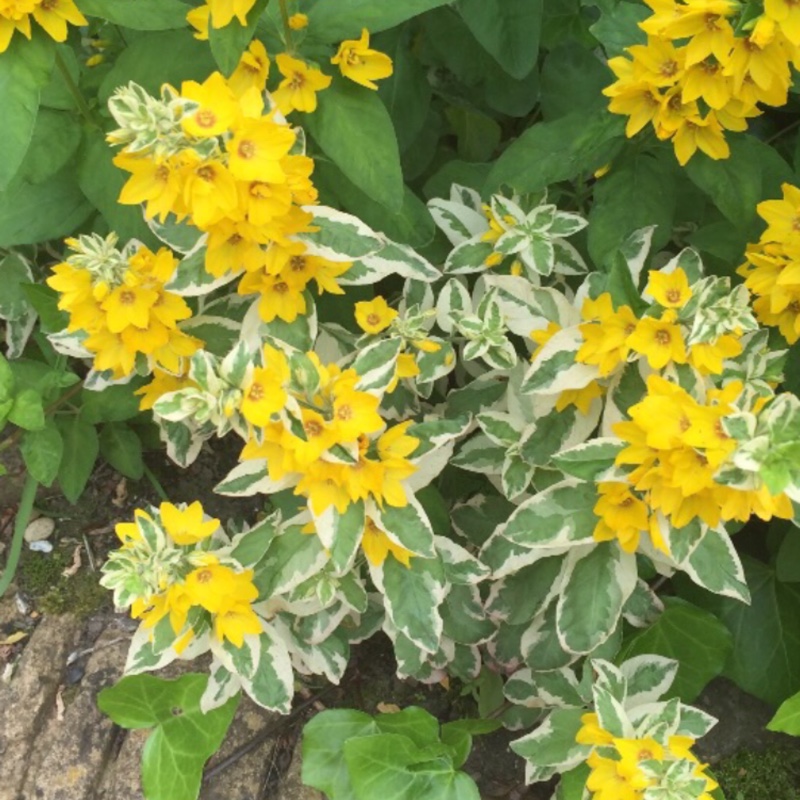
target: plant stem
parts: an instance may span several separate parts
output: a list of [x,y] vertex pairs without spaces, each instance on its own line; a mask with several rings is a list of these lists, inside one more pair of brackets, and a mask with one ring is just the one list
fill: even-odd
[[169,502],[169,498],[160,482],[150,468],[144,463],[143,468],[144,474],[147,478],[162,501]]
[[69,92],[72,96],[81,114],[90,126],[96,128],[100,127],[95,119],[91,110],[84,96],[70,74],[69,70],[58,49],[56,47],[55,54],[55,62],[63,78]]
[[287,0],[279,0],[280,11],[284,29],[287,51],[290,55],[294,53],[294,47],[292,30],[289,23],[289,15],[287,5]]
[[29,522],[34,502],[38,482],[28,473],[24,485],[14,525],[13,536],[5,568],[0,579],[0,598],[5,593],[14,577],[21,552],[24,534]]

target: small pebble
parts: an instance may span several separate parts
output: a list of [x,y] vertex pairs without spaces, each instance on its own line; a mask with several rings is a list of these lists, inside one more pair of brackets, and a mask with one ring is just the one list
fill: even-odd
[[29,523],[24,532],[24,540],[29,543],[37,542],[48,539],[52,534],[55,528],[55,523],[53,519],[49,517],[39,517]]
[[37,540],[29,543],[29,549],[36,552],[48,553],[52,552],[53,548],[53,544],[51,542],[44,540]]

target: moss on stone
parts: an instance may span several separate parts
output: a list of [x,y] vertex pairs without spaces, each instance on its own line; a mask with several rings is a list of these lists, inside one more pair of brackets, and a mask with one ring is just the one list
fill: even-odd
[[62,573],[72,560],[63,553],[55,549],[52,553],[45,554],[28,551],[23,553],[18,570],[17,579],[20,588],[32,596],[42,612],[53,614],[71,613],[81,617],[86,617],[110,604],[110,593],[99,585],[99,575],[83,567],[72,577],[64,577]]
[[778,747],[761,752],[741,751],[719,762],[712,768],[713,774],[725,793],[726,800],[800,800],[800,750]]

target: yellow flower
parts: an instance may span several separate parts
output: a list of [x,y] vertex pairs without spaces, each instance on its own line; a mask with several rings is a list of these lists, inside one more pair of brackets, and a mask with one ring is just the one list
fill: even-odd
[[289,153],[295,141],[295,134],[289,126],[277,124],[271,117],[262,117],[258,119],[248,119],[236,127],[234,135],[228,142],[226,146],[229,156],[229,170],[237,180],[248,181],[256,180],[279,183],[285,181],[285,174],[279,161]]
[[627,340],[631,349],[646,357],[651,369],[662,369],[671,361],[682,364],[687,362],[686,348],[680,327],[672,321],[671,317],[665,314],[660,320],[653,317],[645,317],[639,320],[634,331]]
[[208,227],[234,211],[238,203],[238,191],[235,179],[221,160],[208,160],[196,164],[186,175],[184,187],[184,201],[192,215],[194,224],[202,230]]
[[315,515],[321,515],[329,506],[334,506],[340,514],[344,514],[351,503],[351,497],[342,481],[343,466],[317,460],[304,469],[304,473],[294,490],[294,494],[306,496]]
[[767,16],[776,22],[781,31],[794,46],[800,45],[800,7],[792,0],[765,0],[764,7]]
[[315,111],[317,107],[316,93],[329,87],[332,79],[316,68],[310,66],[305,62],[282,52],[275,58],[280,72],[285,78],[271,94],[280,111],[285,115],[295,110],[308,113]]
[[352,380],[340,389],[334,389],[333,418],[337,436],[340,442],[347,442],[354,441],[362,434],[368,434],[376,432],[383,427],[383,420],[378,412],[381,398],[354,389]]
[[743,347],[739,339],[732,335],[727,334],[720,337],[714,342],[693,344],[689,349],[688,360],[698,371],[705,375],[710,374],[718,375],[722,373],[724,360],[734,358],[742,353]]
[[180,119],[183,129],[189,136],[204,138],[220,135],[232,127],[239,113],[239,107],[236,97],[223,76],[218,72],[214,72],[201,84],[194,81],[184,81],[181,86],[181,96],[199,104],[199,108],[191,114]]
[[779,200],[767,200],[757,204],[757,212],[768,224],[767,230],[762,234],[761,241],[787,243],[797,242],[800,238],[800,189],[785,182],[782,186],[783,198]]
[[410,551],[392,541],[384,531],[380,529],[372,519],[367,516],[361,542],[361,547],[369,562],[374,566],[381,566],[385,561],[389,553],[406,568],[410,568],[410,558],[414,556]]
[[159,298],[159,293],[152,289],[134,285],[123,284],[113,290],[101,303],[101,308],[106,312],[108,329],[111,333],[118,333],[130,325],[145,330],[150,326],[151,309]]
[[633,494],[627,484],[619,482],[603,482],[598,485],[599,498],[593,510],[595,514],[601,518],[595,528],[593,535],[596,541],[609,541],[616,538],[624,551],[630,553],[635,552],[638,546],[641,532],[649,530],[649,515],[647,505]]
[[364,301],[355,303],[355,316],[358,325],[367,333],[375,335],[389,327],[391,323],[398,315],[397,311],[389,307],[384,298],[378,294],[372,301]]
[[163,221],[171,211],[180,217],[186,213],[181,200],[182,185],[182,164],[166,159],[158,163],[148,158],[141,158],[122,152],[114,157],[113,164],[131,173],[118,198],[118,203],[136,205],[145,203],[145,217],[150,218],[157,216]]
[[234,602],[220,610],[214,617],[213,626],[215,637],[221,641],[228,640],[238,648],[242,647],[245,635],[259,635],[263,629],[261,621],[248,602]]
[[253,570],[246,570],[238,573],[229,567],[218,563],[209,563],[189,573],[185,580],[185,587],[193,605],[198,605],[214,614],[229,608],[231,604],[252,602],[258,597],[258,591],[252,582]]
[[303,29],[308,26],[309,20],[307,15],[303,13],[295,13],[289,17],[288,22],[290,28],[295,31]]
[[207,41],[209,37],[209,32],[210,16],[211,10],[207,3],[191,10],[186,14],[186,19],[190,26],[195,29],[194,38],[201,41]]
[[294,322],[299,315],[305,314],[307,306],[303,291],[292,284],[289,279],[283,273],[276,275],[266,275],[260,272],[246,274],[241,280],[237,289],[238,293],[244,295],[257,292],[261,295],[258,306],[260,318],[265,322],[271,322],[277,317],[288,323]]
[[283,409],[288,398],[284,385],[290,376],[288,364],[284,355],[279,351],[266,345],[265,350],[266,367],[258,367],[254,369],[251,380],[244,390],[240,410],[245,419],[253,425],[263,427],[271,421],[272,416]]
[[59,42],[64,42],[67,37],[67,23],[78,26],[88,25],[88,21],[78,9],[72,0],[49,0],[38,3],[32,12],[35,20],[53,39]]
[[583,415],[588,414],[594,400],[603,396],[605,389],[597,381],[593,381],[586,386],[580,389],[572,389],[561,392],[558,397],[555,407],[557,411],[562,411],[570,406],[575,406]]
[[375,90],[379,87],[373,81],[388,77],[393,73],[393,67],[391,58],[385,54],[369,48],[369,34],[366,28],[362,30],[360,40],[347,40],[342,42],[336,55],[331,59],[331,63],[339,66],[341,73],[347,78],[365,87]]
[[714,160],[729,158],[730,150],[717,117],[712,109],[703,118],[697,114],[686,117],[683,123],[675,133],[674,140],[675,153],[679,163],[684,166],[693,155],[699,149]]
[[693,295],[685,272],[680,268],[676,268],[673,272],[669,273],[658,271],[649,271],[649,278],[646,291],[653,296],[662,307],[675,309],[682,308]]
[[219,519],[210,519],[204,522],[204,511],[199,501],[195,501],[182,510],[168,502],[162,502],[159,508],[160,516],[163,527],[166,532],[175,543],[182,546],[195,544],[211,536],[220,526]]
[[586,781],[586,788],[593,793],[592,800],[641,800],[641,794],[638,779],[634,784],[624,775],[619,772],[618,768],[619,762],[609,758],[602,757],[594,750],[587,759],[591,772]]
[[211,23],[215,29],[224,27],[232,22],[234,15],[242,26],[247,26],[247,15],[255,4],[256,0],[206,0],[210,9]]
[[270,63],[265,47],[258,39],[254,39],[242,55],[236,68],[227,81],[229,86],[237,97],[241,97],[248,90],[254,88],[260,92],[264,90],[269,73]]
[[153,524],[153,519],[148,513],[141,509],[136,509],[134,513],[134,522],[125,522],[116,524],[115,531],[117,535],[124,547],[142,540],[142,533],[136,521],[141,518],[147,521],[148,523]]
[[576,355],[576,361],[598,366],[600,376],[605,377],[615,370],[619,365],[626,362],[630,349],[630,338],[636,328],[637,319],[629,306],[622,306],[614,311],[609,293],[603,293],[595,300],[585,299],[581,312],[582,318],[589,321],[580,325],[579,329],[584,340]]
[[535,342],[537,346],[531,354],[530,358],[532,362],[547,342],[557,333],[563,328],[557,322],[549,321],[546,328],[531,331],[529,337]]
[[581,716],[582,727],[579,730],[576,736],[576,743],[585,745],[600,746],[610,745],[613,741],[613,735],[601,727],[598,716],[594,711]]
[[185,376],[177,376],[157,368],[153,372],[151,382],[136,390],[134,394],[141,397],[139,408],[143,411],[152,409],[155,403],[162,395],[188,387],[196,387],[195,382]]

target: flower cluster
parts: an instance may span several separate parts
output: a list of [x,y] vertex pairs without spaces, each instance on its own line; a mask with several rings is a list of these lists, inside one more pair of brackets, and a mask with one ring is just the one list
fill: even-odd
[[318,195],[310,179],[314,161],[297,151],[298,134],[273,112],[265,113],[263,94],[268,62],[263,45],[253,42],[229,80],[216,72],[201,84],[191,81],[183,82],[180,94],[165,86],[161,101],[149,97],[134,85],[117,90],[109,105],[120,127],[109,135],[109,140],[126,146],[114,163],[131,173],[119,199],[124,204],[144,203],[146,217],[185,219],[205,234],[205,268],[215,279],[228,280],[242,275],[238,290],[241,295],[260,294],[259,311],[264,322],[279,318],[290,323],[306,311],[305,287],[314,280],[320,292],[341,293],[335,278],[350,268],[349,262],[336,263],[308,255],[297,235],[310,229],[311,214],[302,207],[315,203]]
[[793,344],[800,339],[800,189],[788,184],[783,184],[783,199],[764,201],[757,206],[758,214],[769,224],[758,242],[748,246],[746,254],[747,262],[738,271],[745,279],[745,285],[757,298],[752,305],[759,321],[766,325],[777,327],[788,343]]
[[[317,107],[316,93],[331,86],[332,78],[311,62],[297,56],[295,44],[291,38],[293,32],[303,31],[309,24],[309,17],[303,13],[296,13],[284,19],[284,36],[288,51],[277,55],[275,61],[283,80],[271,92],[273,100],[283,115],[296,111],[308,113],[315,111]],[[376,82],[393,74],[393,63],[389,56],[370,47],[370,36],[368,30],[363,28],[359,39],[342,41],[337,51],[330,59],[330,63],[337,66],[344,77],[367,88],[377,90]],[[195,38],[202,41],[209,40],[209,27],[216,29],[227,26],[235,17],[242,25],[246,25],[246,17],[256,0],[209,0],[206,4],[196,7],[187,13],[187,21],[195,30]]]
[[16,30],[30,40],[32,34],[31,17],[42,27],[51,38],[59,42],[64,42],[67,38],[68,24],[79,26],[88,24],[86,19],[76,6],[73,0],[0,0],[0,54],[7,50]]
[[[647,509],[660,512],[674,528],[682,528],[697,517],[710,527],[716,527],[721,520],[747,521],[753,513],[766,521],[775,516],[791,520],[793,513],[791,501],[785,494],[773,496],[763,484],[756,489],[744,490],[719,484],[714,477],[732,459],[737,443],[726,431],[725,418],[740,411],[734,403],[742,402],[743,384],[733,380],[720,390],[708,390],[706,403],[699,402],[678,385],[652,374],[647,381],[647,393],[644,399],[629,409],[630,421],[617,422],[612,429],[627,445],[616,458],[617,466],[634,467],[627,477],[629,484],[644,496],[644,504],[633,495],[624,484],[600,484],[601,499],[596,509],[602,520],[594,537],[609,538],[616,534],[634,540],[639,536],[634,531],[649,530],[655,546],[668,553],[657,517],[647,519]],[[756,411],[765,404],[760,397],[755,404]]]
[[46,283],[60,294],[59,308],[70,313],[67,331],[86,333],[80,344],[93,355],[95,368],[99,371],[112,371],[114,378],[123,378],[133,373],[140,358],[143,372],[150,372],[157,365],[176,376],[183,373],[183,361],[202,345],[201,341],[180,330],[179,324],[193,315],[184,299],[166,288],[179,263],[168,249],[160,248],[156,253],[134,242],[122,250],[117,249],[117,236],[111,233],[106,239],[94,234],[67,240],[71,253],[64,262],[56,265]]
[[583,725],[575,738],[578,743],[593,747],[586,761],[591,770],[585,786],[591,793],[592,800],[639,800],[654,795],[646,793],[649,788],[669,789],[669,797],[687,797],[693,800],[712,800],[712,794],[718,784],[705,773],[707,765],[700,764],[691,749],[696,740],[691,736],[683,735],[618,737],[601,726],[597,713],[591,712],[582,717]]
[[[408,502],[404,481],[418,469],[408,459],[420,441],[407,433],[411,421],[396,425],[384,431],[385,424],[378,410],[380,397],[358,389],[360,377],[352,368],[343,370],[334,364],[323,365],[314,352],[288,358],[281,352],[267,345],[263,352],[263,367],[256,367],[243,391],[240,412],[251,426],[252,437],[242,452],[242,460],[263,459],[271,481],[282,487],[293,487],[295,494],[306,497],[315,519],[332,507],[344,515],[351,503],[371,501],[377,506],[404,507]],[[394,550],[385,534],[367,518],[364,531],[364,550],[375,563],[382,563],[389,550],[407,564],[409,554],[402,548]]]
[[199,502],[181,508],[165,501],[158,509],[136,510],[134,522],[117,523],[116,532],[123,545],[109,556],[101,583],[113,591],[117,607],[130,608],[132,617],[141,619],[146,629],[153,629],[165,618],[176,638],[175,651],[182,652],[195,637],[206,631],[220,642],[228,640],[236,647],[242,647],[245,635],[260,633],[262,626],[251,605],[258,595],[251,570],[242,568],[224,549],[229,542],[217,519],[207,518]]
[[654,13],[639,25],[647,34],[647,44],[627,47],[628,56],[613,57],[608,63],[618,80],[603,91],[610,99],[610,111],[628,116],[626,135],[632,137],[650,123],[659,139],[672,141],[678,161],[683,166],[698,149],[714,159],[727,158],[730,154],[724,130],[742,131],[747,128],[747,119],[761,114],[758,105],[781,106],[786,104],[791,80],[791,66],[800,63],[800,20],[794,4],[788,0],[768,0],[764,14],[754,19],[739,20],[744,4],[727,0],[645,0]]

